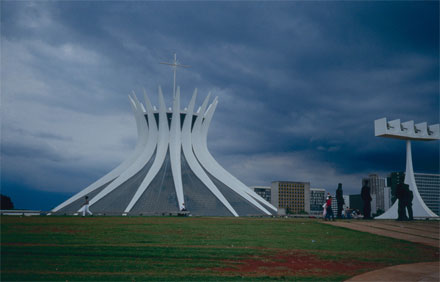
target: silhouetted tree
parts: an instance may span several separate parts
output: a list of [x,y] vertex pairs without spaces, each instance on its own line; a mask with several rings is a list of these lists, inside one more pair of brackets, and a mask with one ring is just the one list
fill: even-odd
[[0,194],[1,198],[0,209],[5,210],[7,210],[14,209],[14,206],[10,198],[11,197],[6,196],[2,194]]

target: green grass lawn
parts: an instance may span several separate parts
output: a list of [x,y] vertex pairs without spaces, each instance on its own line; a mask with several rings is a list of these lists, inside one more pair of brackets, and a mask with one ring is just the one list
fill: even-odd
[[360,273],[396,264],[439,260],[439,256],[436,248],[326,225],[312,219],[249,218],[147,217],[29,217],[2,216],[1,221],[1,280],[156,280],[252,280],[299,280],[304,281],[342,280]]

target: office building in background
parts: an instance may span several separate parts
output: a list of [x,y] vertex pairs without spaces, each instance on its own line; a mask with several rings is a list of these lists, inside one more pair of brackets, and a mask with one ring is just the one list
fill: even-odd
[[325,203],[326,197],[326,191],[325,189],[315,188],[310,188],[310,214],[312,215],[319,216],[323,214],[323,204]]
[[310,182],[278,181],[273,181],[271,187],[271,204],[278,208],[280,213],[284,212],[289,213],[296,214],[305,212],[310,214]]
[[381,177],[377,174],[370,174],[367,178],[363,178],[363,180],[368,180],[370,187],[370,192],[372,196],[373,199],[374,197],[374,207],[373,204],[373,200],[372,203],[371,210],[373,214],[378,210],[380,210],[385,211],[384,196],[384,188],[386,185],[386,178],[382,177]]
[[269,186],[251,186],[250,188],[257,194],[270,203],[271,201],[271,187]]
[[416,184],[421,197],[429,209],[437,215],[440,215],[440,174],[414,173],[415,179]]

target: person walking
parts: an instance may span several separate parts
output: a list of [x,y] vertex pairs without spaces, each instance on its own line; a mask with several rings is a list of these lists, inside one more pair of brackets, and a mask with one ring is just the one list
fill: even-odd
[[93,215],[93,214],[89,209],[89,203],[88,196],[85,196],[85,203],[83,204],[82,211],[82,216],[85,216],[86,214],[86,212],[91,215]]
[[323,210],[323,219],[326,220],[327,208],[327,200],[329,199],[330,195],[330,193],[328,193],[323,205],[322,204]]
[[330,220],[330,217],[333,222],[334,220],[334,215],[331,205],[332,201],[332,197],[330,196],[329,196],[326,202],[326,215],[325,219],[328,220],[326,219]]

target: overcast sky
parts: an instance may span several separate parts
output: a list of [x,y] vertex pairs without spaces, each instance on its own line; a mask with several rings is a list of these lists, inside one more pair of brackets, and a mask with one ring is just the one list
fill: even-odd
[[[140,98],[143,87],[157,106],[157,85],[162,86],[169,107],[172,94],[172,70],[158,62],[171,61],[175,51],[180,62],[192,66],[177,72],[177,81],[181,88],[183,106],[187,104],[194,89],[199,88],[198,105],[209,91],[220,99],[209,133],[208,145],[215,158],[229,171],[248,185],[268,185],[275,180],[308,181],[312,186],[334,192],[340,181],[346,194],[359,193],[362,177],[374,172],[386,177],[390,172],[405,170],[405,141],[374,137],[374,120],[382,117],[434,124],[439,122],[439,2],[347,2],[234,2],[52,1],[1,1],[1,192],[11,197],[17,208],[50,209],[90,184],[119,164],[135,147],[136,127],[127,96],[133,89]],[[439,173],[439,142],[412,142],[415,172]]]

